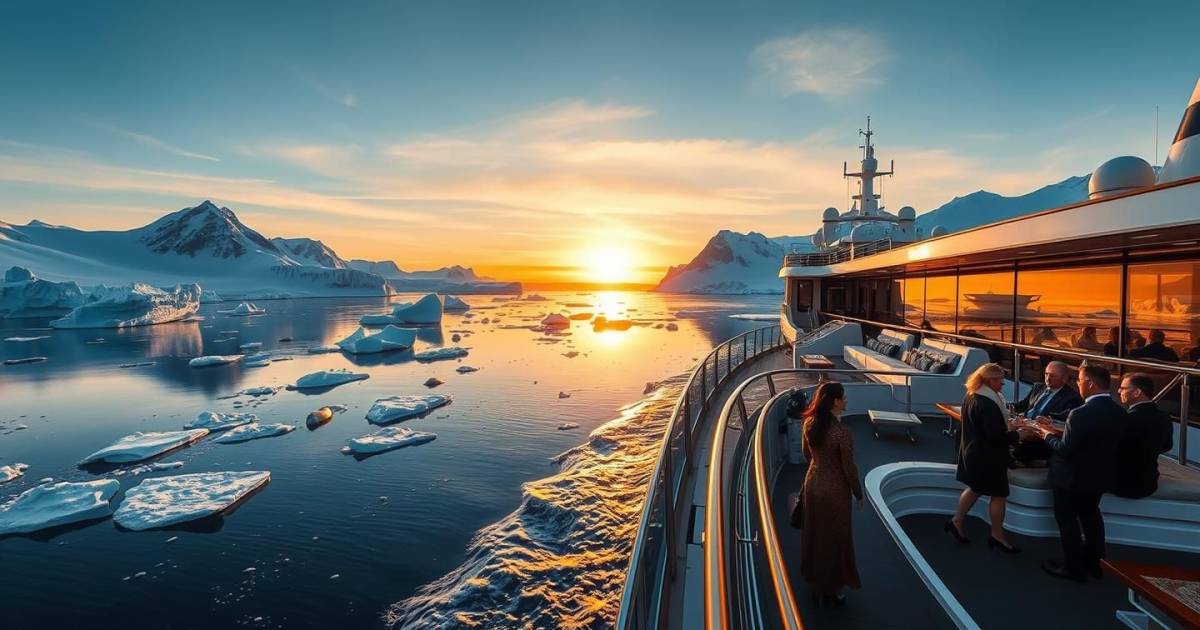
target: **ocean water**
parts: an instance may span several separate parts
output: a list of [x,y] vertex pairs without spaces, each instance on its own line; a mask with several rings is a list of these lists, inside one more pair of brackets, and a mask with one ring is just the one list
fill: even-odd
[[[298,425],[291,434],[228,446],[206,440],[162,456],[159,461],[184,463],[178,470],[118,476],[124,491],[147,477],[222,470],[269,470],[272,482],[229,514],[163,530],[135,532],[119,530],[111,519],[0,540],[0,626],[9,629],[93,626],[118,628],[604,628],[614,619],[629,550],[661,432],[684,374],[717,342],[765,323],[729,318],[734,313],[775,313],[779,296],[714,297],[602,292],[544,294],[545,300],[502,301],[490,296],[467,296],[471,314],[447,313],[441,326],[420,330],[417,350],[449,344],[454,333],[471,352],[465,359],[421,364],[408,352],[375,355],[307,354],[307,347],[331,343],[355,330],[359,316],[388,309],[383,299],[319,299],[263,302],[267,315],[237,318],[216,313],[232,304],[204,304],[201,321],[122,330],[44,330],[48,320],[0,320],[0,338],[49,336],[35,341],[0,341],[0,360],[44,355],[46,362],[0,367],[0,465],[27,462],[26,476],[0,486],[0,504],[46,478],[77,481],[113,476],[123,469],[80,469],[76,461],[135,430],[176,430],[202,410],[251,411],[265,421]],[[446,382],[432,391],[453,396],[451,405],[399,425],[438,434],[435,441],[358,460],[339,451],[347,439],[374,431],[363,416],[375,398],[425,392],[429,376]],[[287,385],[303,374],[333,367],[368,373],[371,378],[315,394],[284,390],[265,397],[231,396],[248,387]],[[258,369],[237,365],[191,369],[188,359],[204,354],[231,354],[250,341],[289,359]],[[590,322],[576,319],[561,337],[529,330],[547,312],[588,313],[635,322],[627,330],[595,330]],[[333,403],[348,407],[328,424],[309,431],[303,422],[310,411]],[[480,371],[459,375],[460,364]]]

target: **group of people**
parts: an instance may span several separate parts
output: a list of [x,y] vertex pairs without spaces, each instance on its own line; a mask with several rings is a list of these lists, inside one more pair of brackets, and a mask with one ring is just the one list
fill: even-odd
[[[1089,575],[1100,578],[1100,561],[1104,556],[1104,525],[1099,503],[1106,492],[1133,499],[1149,496],[1157,489],[1159,455],[1172,449],[1172,420],[1154,403],[1155,383],[1146,373],[1124,375],[1118,388],[1120,404],[1111,395],[1112,376],[1105,367],[1085,364],[1079,368],[1075,388],[1069,385],[1069,366],[1057,361],[1046,365],[1044,382],[1010,408],[1002,393],[1006,375],[998,363],[984,364],[967,379],[967,397],[963,400],[957,479],[967,486],[960,496],[955,515],[945,523],[944,529],[961,543],[970,542],[964,531],[965,517],[981,496],[989,497],[990,533],[987,546],[1012,554],[1021,551],[1007,540],[1003,527],[1009,484],[1008,471],[1011,466],[1047,460],[1055,514],[1063,551],[1063,560],[1047,560],[1041,568],[1053,576],[1084,583]],[[1010,410],[1032,420],[1009,416]]]

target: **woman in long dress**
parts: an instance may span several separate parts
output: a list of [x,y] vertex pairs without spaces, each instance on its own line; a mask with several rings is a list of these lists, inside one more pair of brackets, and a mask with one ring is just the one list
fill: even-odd
[[860,588],[861,584],[855,561],[851,523],[851,495],[855,497],[861,510],[863,499],[863,492],[854,460],[852,434],[838,419],[846,407],[845,389],[840,383],[826,382],[819,386],[810,405],[806,411],[803,432],[803,450],[809,462],[802,493],[803,506],[801,552],[801,574],[813,588],[813,597],[817,604],[839,606],[846,600],[841,592],[844,587]]
[[1020,550],[1007,541],[1003,527],[1006,508],[1006,498],[1009,493],[1008,466],[1010,459],[1010,447],[1019,441],[1018,433],[1007,420],[1007,404],[1001,392],[1004,384],[1005,375],[1002,367],[994,362],[983,365],[968,377],[966,384],[967,394],[962,407],[962,421],[956,479],[967,486],[960,495],[955,515],[945,523],[944,530],[962,543],[970,542],[963,530],[966,515],[981,496],[989,496],[989,513],[991,529],[988,541],[989,548],[998,548],[1005,552],[1015,553]]

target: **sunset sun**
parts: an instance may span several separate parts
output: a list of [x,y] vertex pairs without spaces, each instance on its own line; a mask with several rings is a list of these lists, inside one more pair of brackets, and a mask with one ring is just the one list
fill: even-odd
[[634,267],[632,256],[627,249],[617,246],[599,246],[588,249],[585,256],[586,264],[585,272],[588,280],[601,283],[613,283],[628,282],[632,280]]

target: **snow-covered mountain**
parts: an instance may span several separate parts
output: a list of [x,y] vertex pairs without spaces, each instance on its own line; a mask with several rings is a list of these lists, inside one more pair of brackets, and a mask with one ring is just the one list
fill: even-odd
[[[711,238],[702,251],[690,263],[671,267],[657,286],[656,291],[688,293],[782,293],[782,285],[778,278],[778,272],[784,255],[792,249],[812,250],[811,236],[768,237],[755,232],[744,234],[727,230],[722,230]],[[933,227],[940,225],[953,232],[1087,199],[1089,176],[1074,176],[1024,195],[1008,197],[981,190],[953,200],[917,217],[916,223],[919,235],[926,236]]]
[[395,262],[390,260],[380,261],[371,261],[360,259],[352,259],[346,263],[349,268],[371,273],[386,278],[398,278],[403,276],[403,273],[398,267]]
[[491,278],[476,275],[472,268],[456,265],[429,271],[419,271],[407,272],[400,269],[393,260],[371,261],[359,259],[353,259],[346,263],[349,268],[376,274],[388,279],[406,279],[439,280],[458,283],[481,282],[495,281]]
[[337,269],[346,269],[349,265],[338,254],[320,241],[308,238],[281,238],[277,237],[270,239],[272,243],[282,252],[301,264],[325,267]]

